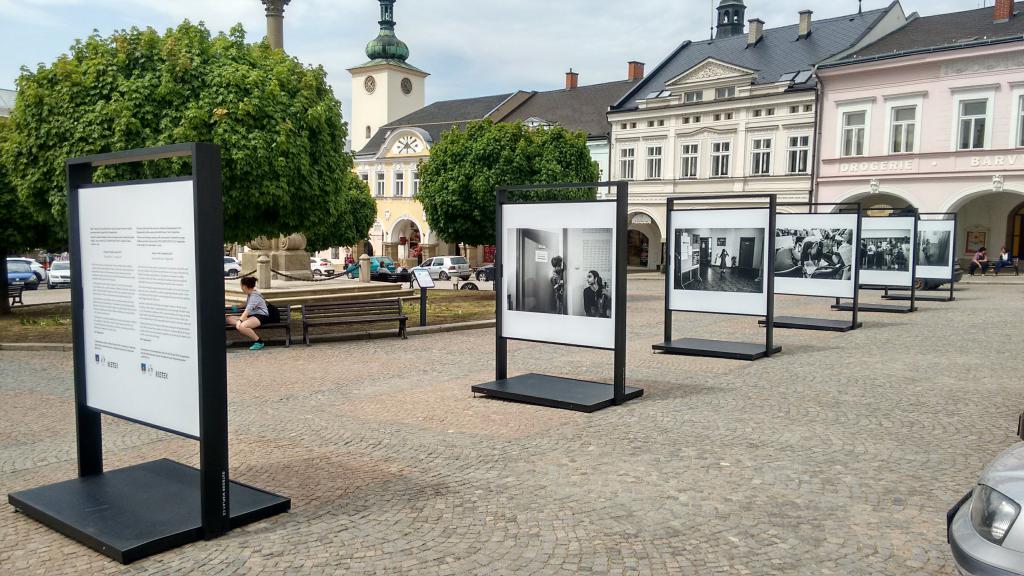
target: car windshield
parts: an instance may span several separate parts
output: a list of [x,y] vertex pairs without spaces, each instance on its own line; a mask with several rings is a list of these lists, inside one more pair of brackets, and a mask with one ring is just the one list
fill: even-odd
[[31,269],[29,265],[24,262],[20,261],[8,261],[7,263],[8,271],[12,273],[31,273]]
[[52,270],[70,270],[69,262],[63,261],[58,262],[54,262],[51,267]]

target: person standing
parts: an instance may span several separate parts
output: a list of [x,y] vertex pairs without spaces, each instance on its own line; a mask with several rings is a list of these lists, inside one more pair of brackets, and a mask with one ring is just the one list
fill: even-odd
[[265,345],[255,330],[261,326],[268,323],[270,317],[268,304],[256,288],[257,281],[255,277],[247,276],[240,279],[241,289],[247,296],[245,309],[240,316],[226,316],[227,325],[232,326],[240,333],[253,341],[250,350],[255,351],[263,349]]
[[554,256],[550,262],[553,269],[550,279],[555,301],[555,314],[566,314],[565,299],[565,270],[563,264],[563,258],[560,256]]
[[729,256],[725,248],[723,249],[718,257],[719,262],[720,274],[720,278],[725,278],[725,269],[727,268],[727,264]]

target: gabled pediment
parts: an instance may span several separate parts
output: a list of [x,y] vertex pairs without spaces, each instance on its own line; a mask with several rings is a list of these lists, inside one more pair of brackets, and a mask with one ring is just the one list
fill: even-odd
[[707,58],[676,77],[666,82],[666,86],[680,86],[697,83],[712,82],[729,79],[734,79],[738,80],[752,78],[756,75],[756,71],[711,58]]

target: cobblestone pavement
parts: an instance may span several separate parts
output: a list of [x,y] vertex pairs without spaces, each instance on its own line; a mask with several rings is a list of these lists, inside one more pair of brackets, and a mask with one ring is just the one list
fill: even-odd
[[[473,397],[468,386],[493,378],[493,330],[480,330],[392,340],[325,344],[229,353],[232,478],[292,497],[292,512],[123,567],[10,510],[0,514],[0,574],[17,574],[580,574],[734,574],[949,575],[955,572],[945,540],[945,511],[973,484],[985,462],[1014,441],[1016,415],[1024,403],[1016,371],[991,369],[992,360],[1014,351],[1024,319],[1019,287],[978,285],[959,291],[956,303],[922,303],[913,315],[866,314],[864,329],[847,334],[777,331],[783,354],[753,363],[651,354],[662,332],[662,284],[655,280],[630,280],[628,381],[647,390],[642,399],[589,415]],[[70,354],[0,352],[0,493],[71,478],[75,472]],[[197,466],[197,444],[136,425],[105,419],[107,467],[118,467],[162,456]],[[510,372],[534,371],[607,381],[612,365],[608,352],[513,342]],[[676,335],[755,340],[762,336],[754,318],[676,314]],[[779,313],[836,317],[824,299],[778,298]]]

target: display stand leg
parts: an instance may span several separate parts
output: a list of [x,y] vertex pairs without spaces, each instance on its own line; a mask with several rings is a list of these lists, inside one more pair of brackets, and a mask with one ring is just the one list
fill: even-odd
[[420,287],[420,302],[419,306],[420,310],[420,326],[427,326],[427,289]]

